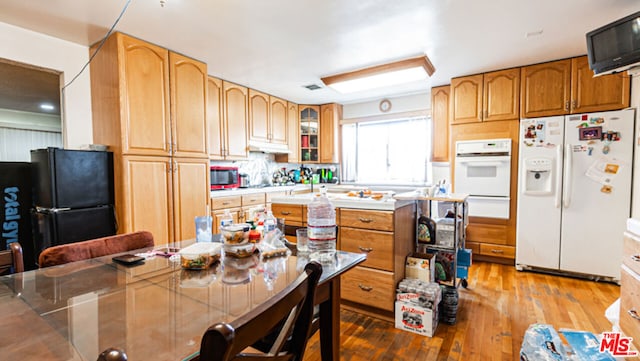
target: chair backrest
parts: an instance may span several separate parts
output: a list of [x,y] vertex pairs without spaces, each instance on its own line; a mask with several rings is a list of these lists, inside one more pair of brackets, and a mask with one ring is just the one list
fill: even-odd
[[9,249],[7,250],[0,251],[0,275],[4,275],[14,272],[12,273],[24,272],[24,265],[22,248],[19,242],[11,242],[9,245]]
[[121,234],[90,240],[60,245],[48,248],[42,251],[39,256],[38,265],[42,268],[57,265],[124,252],[154,246],[154,242],[152,234],[147,231],[140,231],[131,233]]
[[242,317],[230,323],[218,323],[208,328],[203,337],[201,344],[199,359],[209,361],[217,361],[240,360],[244,358],[252,358],[250,354],[241,353],[246,348],[275,333],[268,352],[263,353],[259,356],[261,360],[301,360],[310,334],[313,317],[314,300],[316,288],[322,272],[322,266],[316,262],[310,262],[305,267],[305,271],[291,284],[268,301],[252,310]]

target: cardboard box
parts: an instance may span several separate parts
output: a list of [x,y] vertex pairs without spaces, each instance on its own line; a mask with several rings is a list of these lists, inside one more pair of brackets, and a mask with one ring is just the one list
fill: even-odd
[[427,282],[434,282],[435,268],[435,257],[433,254],[417,253],[412,253],[406,258],[405,269],[405,278],[412,278],[421,280]]
[[428,309],[409,302],[399,301],[395,301],[395,328],[430,337],[434,336],[438,323],[438,316],[437,307],[433,310]]

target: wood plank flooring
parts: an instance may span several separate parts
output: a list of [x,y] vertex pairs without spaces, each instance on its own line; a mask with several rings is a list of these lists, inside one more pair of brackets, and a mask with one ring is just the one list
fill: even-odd
[[[519,272],[512,266],[498,264],[477,262],[470,269],[468,288],[459,290],[459,305],[456,325],[439,324],[435,336],[431,338],[396,329],[392,323],[344,309],[341,310],[341,361],[359,361],[398,360],[402,361],[425,360],[451,361],[456,360],[517,360],[524,332],[531,323],[549,323],[557,329],[566,328],[596,332],[611,331],[612,326],[605,316],[605,311],[619,296],[619,286],[611,283],[598,282],[532,272]],[[303,361],[320,361],[319,338],[317,332],[310,341]]]

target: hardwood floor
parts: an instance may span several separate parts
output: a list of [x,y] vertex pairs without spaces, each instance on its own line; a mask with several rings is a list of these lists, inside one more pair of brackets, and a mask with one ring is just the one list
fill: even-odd
[[[611,330],[612,326],[605,316],[605,311],[619,296],[619,286],[613,284],[531,272],[518,272],[513,266],[476,262],[470,269],[468,289],[460,289],[457,323],[453,325],[439,324],[435,336],[431,338],[396,329],[392,323],[343,309],[341,311],[341,360],[349,361],[408,360],[462,360],[517,360],[524,333],[531,323],[547,323],[558,329],[568,328],[598,333]],[[310,339],[304,361],[320,361],[318,333]]]

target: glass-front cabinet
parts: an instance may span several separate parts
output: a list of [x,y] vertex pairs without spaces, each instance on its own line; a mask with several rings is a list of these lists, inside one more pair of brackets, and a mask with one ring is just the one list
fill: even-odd
[[300,111],[300,153],[302,162],[318,162],[319,126],[319,119],[320,107],[316,106],[300,105],[299,109]]

